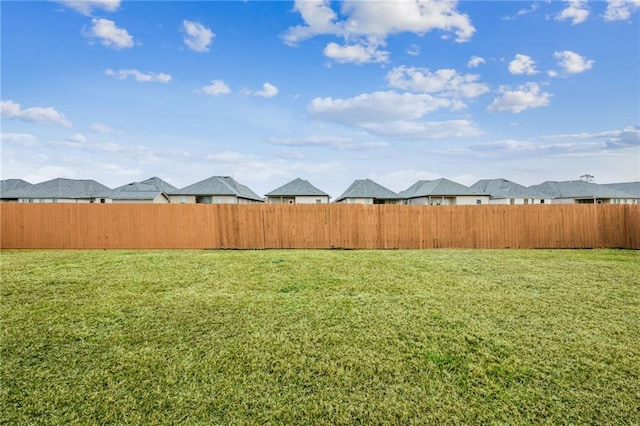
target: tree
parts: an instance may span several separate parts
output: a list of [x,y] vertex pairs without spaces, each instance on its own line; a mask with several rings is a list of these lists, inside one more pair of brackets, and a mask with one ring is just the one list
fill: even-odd
[[594,178],[594,176],[589,174],[584,174],[580,176],[580,179],[587,182],[593,182]]

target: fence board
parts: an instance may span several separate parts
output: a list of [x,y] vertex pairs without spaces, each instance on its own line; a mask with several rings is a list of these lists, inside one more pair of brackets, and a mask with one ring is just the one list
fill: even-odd
[[624,247],[634,249],[640,249],[640,208],[635,205],[625,205],[625,221],[626,226],[625,227],[627,232],[626,239]]
[[640,205],[627,205],[425,206],[359,205],[326,204],[322,205],[162,205],[136,204],[104,205],[82,204],[16,204],[0,204],[0,247],[6,249],[82,249],[93,248],[152,249],[237,248],[241,249],[284,248],[375,248],[392,249],[445,248],[598,248],[603,247],[640,249]]

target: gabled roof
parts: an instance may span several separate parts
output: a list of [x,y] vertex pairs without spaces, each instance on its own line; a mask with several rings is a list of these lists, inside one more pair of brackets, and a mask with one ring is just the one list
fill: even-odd
[[314,186],[306,180],[297,178],[282,186],[264,195],[273,197],[278,196],[329,196],[328,194],[322,191]]
[[629,198],[628,194],[605,186],[580,180],[572,181],[546,181],[541,184],[528,187],[537,190],[554,198]]
[[39,192],[38,198],[66,198],[71,199],[94,198],[111,198],[113,190],[93,180],[81,180],[62,178],[57,178],[34,185],[34,188]]
[[32,184],[21,179],[8,179],[0,181],[0,198],[5,199],[32,198],[38,198],[33,196],[37,193],[37,191]]
[[157,177],[153,177],[141,182],[133,182],[114,189],[112,198],[118,200],[152,200],[162,193],[166,193],[178,189]]
[[422,180],[418,181],[404,191],[400,192],[401,197],[406,199],[419,197],[436,196],[447,196],[470,195],[479,195],[475,193],[468,187],[441,177],[440,179],[428,181],[429,180]]
[[623,182],[619,183],[603,184],[600,185],[609,188],[626,193],[633,198],[640,198],[640,182]]
[[346,198],[363,198],[386,199],[401,199],[401,197],[396,193],[388,189],[369,179],[365,179],[361,180],[355,180],[340,197],[339,197],[334,201],[339,201]]
[[231,177],[227,176],[214,176],[207,179],[200,181],[188,186],[169,192],[173,195],[195,195],[199,196],[222,195],[232,195],[237,197],[259,201],[265,201],[247,187],[244,185],[240,184]]
[[480,180],[470,187],[472,191],[490,195],[491,197],[496,199],[517,198],[537,198],[541,199],[549,196],[535,189],[529,188],[511,181],[501,178],[497,179],[488,179]]

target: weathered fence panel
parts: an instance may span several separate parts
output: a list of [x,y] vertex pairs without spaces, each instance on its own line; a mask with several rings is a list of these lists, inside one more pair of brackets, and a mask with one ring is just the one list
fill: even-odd
[[6,204],[0,204],[0,247],[4,249],[117,249],[167,249],[171,248],[184,249],[213,248],[230,249],[297,248],[413,249],[432,248],[598,248],[607,247],[640,249],[640,206],[634,205],[423,206],[357,205],[328,204],[324,205],[185,205],[119,204],[107,205],[85,204]]

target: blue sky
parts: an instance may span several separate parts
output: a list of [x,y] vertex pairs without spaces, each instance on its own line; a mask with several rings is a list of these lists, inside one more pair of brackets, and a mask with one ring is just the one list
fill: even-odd
[[36,183],[56,177],[94,179],[112,187],[158,175],[179,188],[214,175],[231,175],[261,195],[299,176],[336,197],[355,179],[370,178],[398,192],[420,179],[448,178],[469,185],[482,178],[506,178],[528,186],[547,180],[571,180],[590,173],[600,183],[640,180],[640,0],[582,1],[366,1],[173,1],[92,0],[88,1],[1,1],[2,178],[20,178]]

